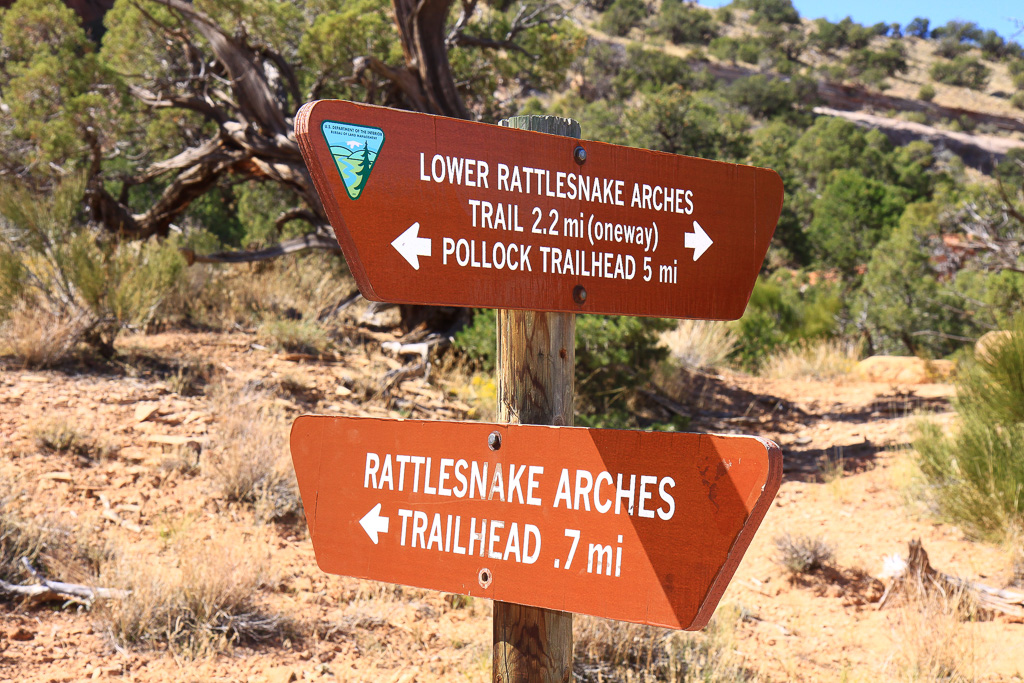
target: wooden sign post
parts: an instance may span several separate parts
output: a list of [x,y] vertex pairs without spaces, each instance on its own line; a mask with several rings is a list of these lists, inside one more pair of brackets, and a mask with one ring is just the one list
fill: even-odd
[[[497,354],[496,375],[497,421],[506,423],[569,426],[574,424],[575,313],[565,313],[498,309],[497,314]],[[494,605],[492,675],[493,683],[560,683],[572,679],[572,613],[497,601]],[[510,127],[578,138],[581,134],[579,123],[573,120],[550,116],[521,116],[502,122]]]
[[754,437],[573,428],[576,312],[729,320],[742,316],[781,211],[783,192],[780,177],[770,170],[580,140],[579,123],[556,117],[513,117],[498,127],[341,101],[317,101],[302,106],[295,125],[299,146],[360,290],[369,300],[497,308],[497,425],[303,416],[293,424],[292,455],[318,565],[328,572],[493,598],[493,682],[564,682],[572,678],[572,612],[682,629],[705,627],[781,483],[781,453],[774,443]]

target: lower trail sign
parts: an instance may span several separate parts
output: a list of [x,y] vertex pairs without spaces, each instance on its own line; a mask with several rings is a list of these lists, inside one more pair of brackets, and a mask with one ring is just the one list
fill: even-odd
[[516,425],[306,416],[295,422],[290,440],[294,463],[318,565],[327,572],[665,627],[694,630],[705,627],[781,482],[782,454],[772,442],[754,437]]

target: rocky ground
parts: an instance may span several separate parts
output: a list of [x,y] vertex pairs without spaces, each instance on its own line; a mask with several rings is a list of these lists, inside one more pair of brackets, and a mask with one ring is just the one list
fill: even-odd
[[[49,578],[115,585],[130,565],[136,579],[208,563],[230,581],[243,569],[259,566],[258,605],[282,620],[276,635],[265,642],[235,646],[196,658],[159,644],[119,648],[110,639],[115,610],[10,601],[0,604],[0,680],[49,682],[107,678],[137,681],[277,681],[306,680],[383,681],[486,680],[490,669],[490,605],[484,600],[462,600],[438,593],[324,575],[319,571],[301,518],[262,523],[251,505],[226,502],[211,468],[224,447],[225,423],[236,409],[229,397],[246,391],[261,398],[279,433],[296,414],[313,413],[452,419],[484,418],[492,385],[435,367],[430,377],[403,375],[419,358],[398,358],[380,347],[389,335],[366,330],[345,350],[323,359],[272,352],[247,333],[172,332],[124,339],[117,362],[29,372],[9,363],[0,367],[0,474],[23,517],[69,531],[77,545],[103,549],[99,578],[69,561],[67,574]],[[925,614],[904,605],[878,610],[883,559],[919,538],[939,570],[1000,588],[1012,581],[1013,559],[1009,549],[970,541],[957,528],[935,521],[913,497],[914,479],[909,450],[916,419],[950,420],[951,386],[940,384],[905,386],[850,381],[825,383],[768,380],[730,374],[691,378],[695,431],[743,432],[774,438],[784,449],[786,470],[780,492],[722,601],[721,620],[727,623],[731,646],[751,676],[768,680],[861,681],[913,678],[914,666],[933,650],[957,662],[969,680],[1021,680],[1024,676],[1024,625],[1006,616],[967,622]],[[836,549],[832,572],[793,581],[779,563],[774,539],[783,534],[819,538]],[[77,446],[61,451],[45,444],[45,436],[61,425],[75,429]]]

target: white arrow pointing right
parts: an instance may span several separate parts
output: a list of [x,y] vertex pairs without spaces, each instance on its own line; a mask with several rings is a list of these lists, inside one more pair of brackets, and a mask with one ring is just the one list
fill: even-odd
[[713,243],[713,242],[702,228],[697,221],[693,221],[694,233],[684,233],[684,247],[694,249],[693,261],[697,261]]
[[378,533],[387,533],[389,528],[389,518],[380,515],[382,504],[378,503],[375,507],[370,510],[359,522],[374,544],[378,544]]
[[431,238],[419,237],[418,232],[420,226],[419,222],[415,222],[391,243],[394,248],[399,252],[414,269],[419,270],[419,256],[431,256]]

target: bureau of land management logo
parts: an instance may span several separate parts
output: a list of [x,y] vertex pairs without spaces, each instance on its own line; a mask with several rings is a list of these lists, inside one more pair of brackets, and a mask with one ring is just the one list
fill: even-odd
[[384,142],[384,133],[380,128],[333,121],[323,121],[322,131],[347,193],[352,200],[358,199],[366,185]]

